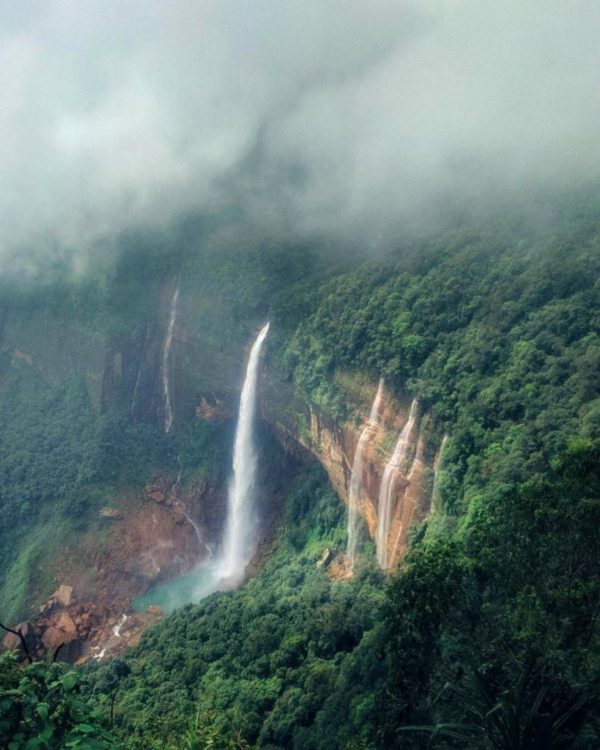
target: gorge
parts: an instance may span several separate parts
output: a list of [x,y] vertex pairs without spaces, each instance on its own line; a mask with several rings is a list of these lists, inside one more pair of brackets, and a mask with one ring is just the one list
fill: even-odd
[[[570,597],[564,576],[576,564],[593,581],[593,471],[590,457],[596,432],[595,335],[590,329],[595,300],[592,248],[573,258],[569,280],[552,271],[564,244],[545,245],[546,266],[508,233],[505,251],[491,264],[488,234],[477,240],[461,235],[446,239],[448,250],[431,247],[431,257],[402,255],[370,261],[356,270],[333,257],[326,275],[310,253],[300,255],[298,276],[274,274],[282,250],[264,241],[253,250],[232,241],[216,254],[210,242],[171,263],[142,255],[89,293],[94,280],[58,280],[46,292],[5,290],[1,325],[0,450],[3,514],[0,518],[0,622],[24,633],[33,657],[75,663],[92,695],[109,703],[116,684],[115,725],[130,747],[142,746],[149,736],[178,743],[199,710],[207,730],[240,735],[260,747],[346,747],[364,730],[373,747],[393,747],[396,726],[419,718],[456,668],[455,648],[474,666],[489,657],[490,634],[500,629],[518,651],[522,636],[512,616],[531,580]],[[385,698],[399,691],[410,697],[408,710]],[[515,554],[528,574],[523,580],[512,574]],[[19,640],[9,633],[4,644],[21,655]],[[592,617],[581,601],[571,611]],[[528,528],[533,545],[511,523]],[[499,665],[499,685],[511,679]],[[434,655],[423,674],[422,654]],[[160,719],[148,729],[148,710]],[[564,569],[554,563],[576,556]]]

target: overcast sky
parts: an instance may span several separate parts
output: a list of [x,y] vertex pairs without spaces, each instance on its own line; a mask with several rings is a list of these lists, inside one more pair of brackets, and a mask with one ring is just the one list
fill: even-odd
[[596,174],[600,166],[600,2],[594,0],[43,0],[21,0],[0,5],[0,262],[6,265],[17,248],[22,254],[54,244],[85,248],[90,241],[131,226],[160,225],[188,210],[198,210],[222,198],[244,164],[242,185],[250,194],[263,196],[265,217],[285,204],[299,229],[337,231],[366,226],[373,233],[404,216],[416,215],[434,199],[476,196],[487,191],[510,192],[529,185],[567,183]]

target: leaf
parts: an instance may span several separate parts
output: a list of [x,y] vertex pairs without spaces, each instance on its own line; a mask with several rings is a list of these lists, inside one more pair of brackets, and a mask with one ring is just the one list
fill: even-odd
[[36,710],[37,714],[44,720],[47,720],[48,716],[48,705],[45,703],[41,703],[37,705]]
[[78,684],[79,680],[79,676],[74,672],[67,672],[59,678],[59,681],[62,685],[65,691],[71,691]]
[[91,725],[87,723],[83,723],[75,725],[74,730],[82,733],[87,734],[94,733],[97,729]]

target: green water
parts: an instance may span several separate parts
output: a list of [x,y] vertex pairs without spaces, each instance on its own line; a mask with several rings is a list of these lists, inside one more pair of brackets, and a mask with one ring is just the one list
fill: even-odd
[[217,580],[213,568],[208,565],[203,565],[185,575],[175,578],[170,581],[160,584],[146,592],[134,598],[132,605],[135,611],[143,612],[151,605],[158,605],[167,613],[185,604],[197,602],[217,590]]

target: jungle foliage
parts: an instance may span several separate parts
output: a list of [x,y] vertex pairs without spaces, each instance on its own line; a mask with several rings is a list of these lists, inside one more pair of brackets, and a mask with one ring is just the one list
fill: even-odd
[[[360,262],[292,244],[287,246],[224,228],[198,239],[191,230],[178,261],[198,299],[189,319],[217,346],[244,341],[266,316],[273,322],[267,356],[283,377],[296,383],[310,401],[339,421],[353,416],[342,382],[344,373],[357,372],[375,382],[380,375],[400,398],[418,396],[429,419],[427,434],[433,445],[449,434],[439,477],[439,501],[436,513],[412,535],[412,546],[399,572],[389,582],[376,567],[369,542],[352,582],[332,581],[318,561],[325,549],[339,550],[345,545],[342,509],[320,472],[307,468],[288,496],[275,547],[257,575],[238,591],[219,594],[170,615],[121,660],[89,668],[84,687],[87,702],[114,713],[114,731],[122,748],[251,748],[309,750],[457,748],[593,748],[599,745],[600,650],[598,624],[600,609],[600,452],[600,213],[591,198],[535,225],[517,215],[449,231],[434,239],[407,241],[393,251]],[[92,416],[82,384],[74,380],[52,389],[12,370],[2,375],[0,463],[3,535],[9,535],[10,518],[26,519],[51,508],[93,507],[93,488],[129,472],[132,481],[141,482],[151,464],[173,462],[172,452],[151,425],[132,425],[123,411]],[[128,314],[139,328],[152,305],[133,303],[136,269],[126,262],[119,275],[107,271],[95,291],[103,316],[86,315],[87,325],[121,333]],[[192,469],[197,449],[206,454],[199,471],[218,471],[222,451],[210,452],[210,428],[184,425],[181,452],[184,472]],[[11,590],[26,590],[38,545],[13,559],[7,552],[0,562],[13,565]],[[149,278],[170,277],[176,269],[157,249],[151,255]]]

